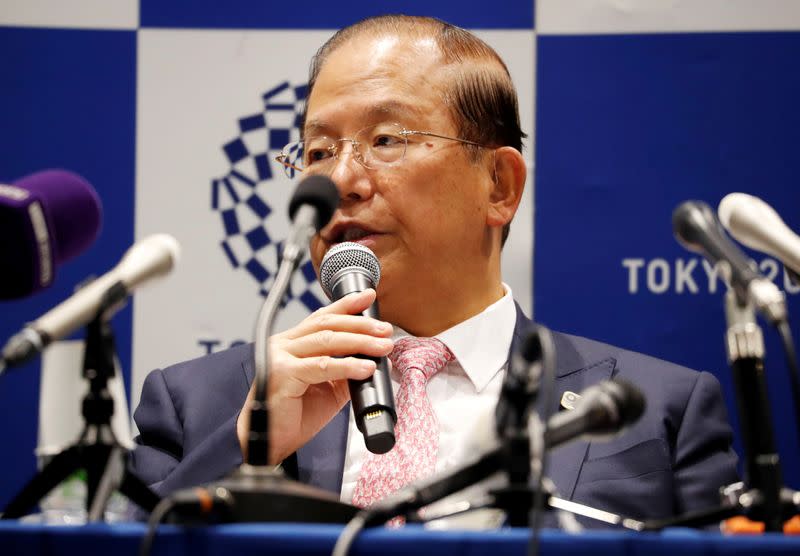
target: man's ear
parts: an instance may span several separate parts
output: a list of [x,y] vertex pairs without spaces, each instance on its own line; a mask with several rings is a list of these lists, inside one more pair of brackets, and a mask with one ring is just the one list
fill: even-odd
[[489,209],[487,215],[487,225],[494,227],[501,227],[511,222],[521,200],[527,175],[527,168],[523,157],[519,151],[511,147],[505,146],[494,150],[494,178],[489,197]]

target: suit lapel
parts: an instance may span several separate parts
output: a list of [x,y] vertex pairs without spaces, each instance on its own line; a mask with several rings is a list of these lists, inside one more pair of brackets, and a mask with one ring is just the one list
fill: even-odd
[[[577,350],[569,337],[556,332],[551,332],[555,346],[556,362],[554,392],[549,409],[537,404],[537,410],[543,417],[551,415],[558,410],[562,395],[567,391],[578,393],[593,384],[612,377],[617,361],[611,357],[594,361],[588,359]],[[559,494],[569,500],[573,495],[579,474],[587,454],[590,442],[581,440],[571,442],[550,452],[545,473],[556,485]],[[509,359],[533,325],[517,305],[517,321]]]
[[[553,450],[548,460],[546,473],[555,483],[560,494],[571,500],[583,464],[587,454],[590,442],[582,440],[573,441]],[[558,404],[564,392],[569,391],[578,393],[593,384],[611,378],[616,364],[614,359],[610,358],[593,363],[588,366],[558,375],[558,371],[565,372],[565,368],[557,368],[555,388],[556,394],[554,402]]]
[[349,402],[322,430],[307,443],[297,451],[298,472],[300,481],[338,494],[341,490],[346,452],[350,410]]

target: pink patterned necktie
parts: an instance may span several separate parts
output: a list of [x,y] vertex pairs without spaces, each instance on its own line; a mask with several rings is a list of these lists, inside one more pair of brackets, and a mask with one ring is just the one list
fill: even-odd
[[395,369],[401,373],[401,384],[396,398],[398,420],[395,427],[396,443],[392,450],[382,455],[368,453],[361,470],[353,495],[353,504],[360,507],[366,507],[396,491],[415,480],[428,476],[434,471],[438,452],[439,438],[438,424],[426,391],[426,386],[429,379],[453,359],[453,353],[437,338],[422,338],[406,337],[397,341],[393,351],[389,356]]

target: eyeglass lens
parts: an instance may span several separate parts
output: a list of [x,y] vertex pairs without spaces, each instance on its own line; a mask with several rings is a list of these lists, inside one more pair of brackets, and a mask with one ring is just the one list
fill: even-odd
[[407,140],[401,125],[390,123],[383,123],[361,129],[351,138],[334,139],[327,136],[308,137],[305,142],[298,142],[287,145],[282,152],[285,157],[285,162],[303,170],[325,171],[332,168],[348,142],[352,145],[352,155],[356,161],[369,168],[384,164],[389,164],[401,160],[405,153]]

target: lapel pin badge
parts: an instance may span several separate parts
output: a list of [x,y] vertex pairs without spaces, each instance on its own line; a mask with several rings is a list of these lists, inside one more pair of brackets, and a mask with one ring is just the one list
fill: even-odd
[[581,396],[571,391],[565,391],[561,398],[560,407],[569,410],[573,410],[578,401],[581,399]]

